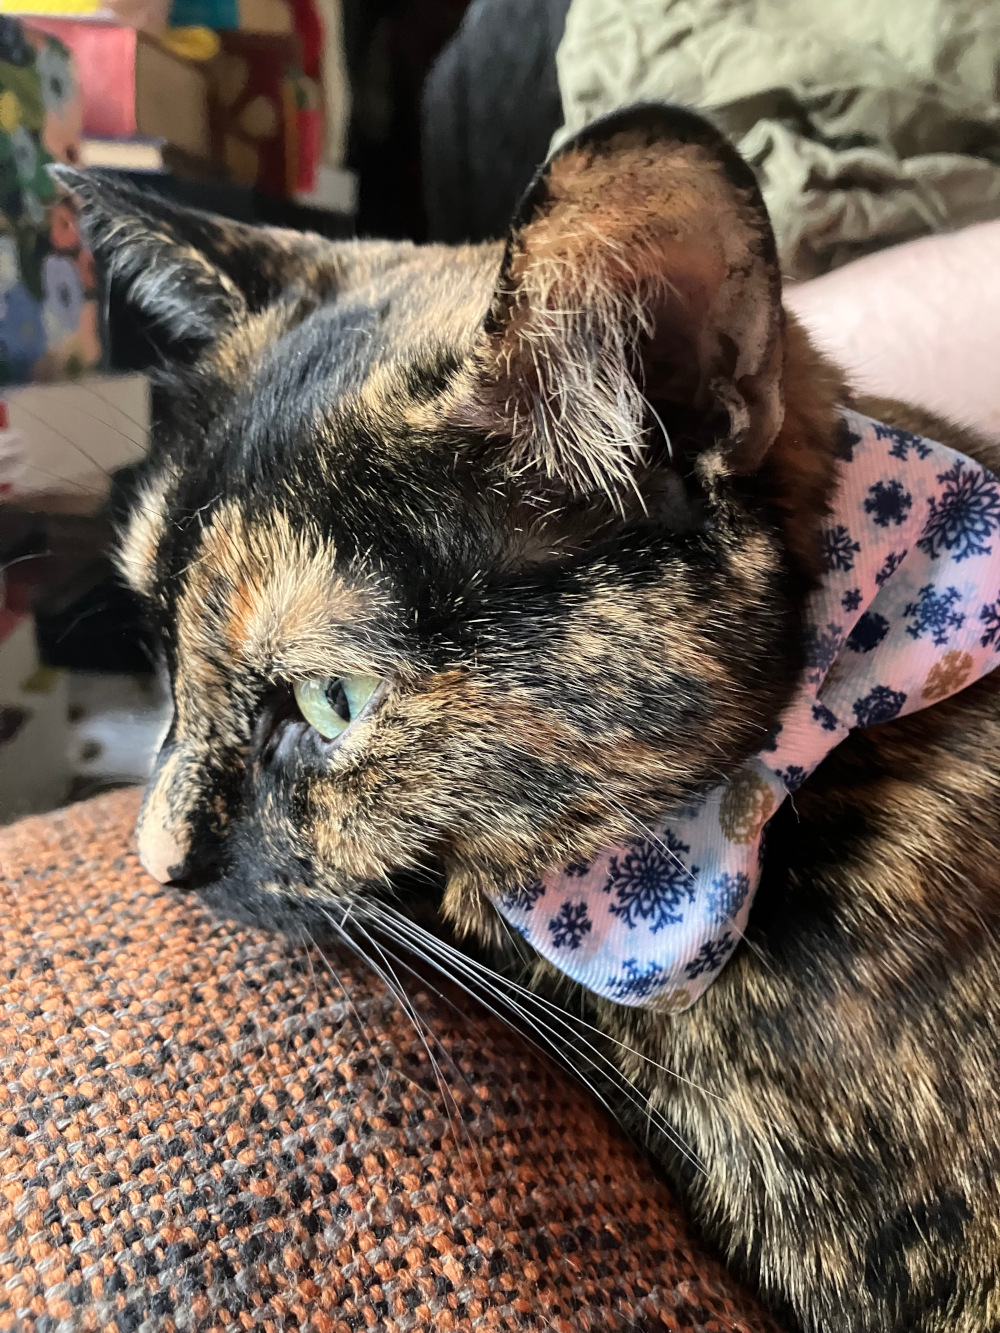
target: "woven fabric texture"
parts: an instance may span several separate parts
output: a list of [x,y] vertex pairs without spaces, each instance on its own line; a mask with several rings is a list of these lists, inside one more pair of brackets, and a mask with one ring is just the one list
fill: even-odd
[[6,897],[0,922],[0,1330],[150,1332],[154,1330],[314,1330],[319,1333],[495,1330],[699,1330],[775,1333],[774,1325],[695,1242],[670,1195],[589,1095],[497,1020],[457,1012],[417,985],[413,998],[441,1041],[436,1055],[454,1091],[450,1117],[423,1044],[381,983],[351,959],[335,959],[339,980],[314,955],[284,939],[215,918],[190,896],[153,884],[131,851],[136,795],[118,793],[0,831],[0,858]]

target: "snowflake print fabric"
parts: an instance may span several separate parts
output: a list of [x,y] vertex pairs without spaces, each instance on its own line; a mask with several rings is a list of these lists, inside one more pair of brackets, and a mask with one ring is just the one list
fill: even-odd
[[694,900],[694,886],[699,867],[688,868],[682,858],[691,849],[666,829],[662,843],[658,844],[644,839],[636,839],[627,853],[621,858],[613,857],[609,866],[608,880],[603,889],[615,899],[609,909],[610,913],[621,918],[631,930],[644,923],[653,935],[665,926],[682,923],[684,906]]
[[807,608],[807,663],[799,690],[771,732],[760,754],[695,805],[665,813],[644,838],[631,838],[580,862],[549,872],[494,900],[499,913],[542,955],[591,991],[625,1005],[679,1012],[694,1003],[737,953],[756,891],[766,827],[776,810],[853,728],[880,725],[947,697],[1000,665],[1000,484],[991,473],[941,444],[844,410],[837,451],[838,484],[822,540],[827,573]]

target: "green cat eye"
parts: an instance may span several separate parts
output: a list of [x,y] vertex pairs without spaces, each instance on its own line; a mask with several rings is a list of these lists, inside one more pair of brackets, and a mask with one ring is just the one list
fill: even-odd
[[361,712],[381,682],[380,678],[367,675],[346,675],[338,677],[315,678],[296,682],[293,687],[294,695],[303,718],[325,739],[332,740],[344,733]]

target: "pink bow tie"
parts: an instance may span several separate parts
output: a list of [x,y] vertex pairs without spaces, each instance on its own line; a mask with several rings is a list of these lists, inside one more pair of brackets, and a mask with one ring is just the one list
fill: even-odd
[[826,574],[808,609],[808,666],[796,695],[786,709],[768,747],[695,806],[667,813],[648,836],[605,848],[587,864],[563,867],[496,899],[496,907],[538,952],[596,994],[630,1005],[679,1010],[690,1007],[719,974],[745,929],[758,881],[763,830],[782,802],[853,729],[887,721],[940,701],[1000,665],[1000,482],[980,465],[938,443],[844,411],[834,507],[823,534]]

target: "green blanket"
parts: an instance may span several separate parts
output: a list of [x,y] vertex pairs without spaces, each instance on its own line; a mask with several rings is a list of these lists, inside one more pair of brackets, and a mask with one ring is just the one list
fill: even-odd
[[566,124],[554,144],[597,116],[627,102],[663,98],[708,111],[756,169],[773,219],[784,271],[790,278],[810,278],[867,252],[923,234],[1000,217],[1000,0],[724,0],[572,0],[557,61]]

